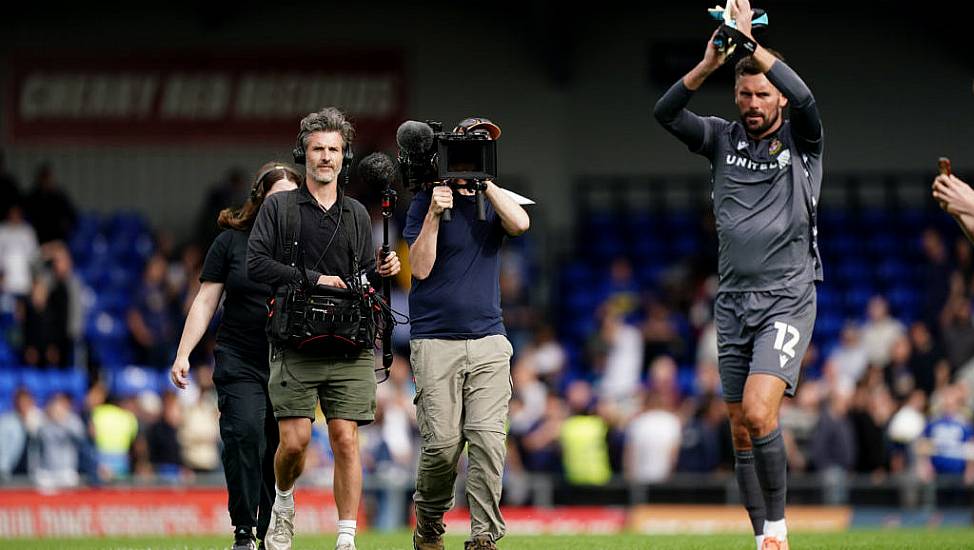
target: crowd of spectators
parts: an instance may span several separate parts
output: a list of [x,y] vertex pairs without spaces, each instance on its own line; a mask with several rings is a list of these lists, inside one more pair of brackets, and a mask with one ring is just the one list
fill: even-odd
[[[29,480],[44,489],[123,481],[183,483],[220,468],[218,414],[212,380],[212,333],[191,357],[194,384],[185,392],[159,383],[120,384],[125,377],[156,376],[168,370],[187,307],[197,290],[200,266],[213,231],[179,246],[165,232],[157,232],[125,307],[124,326],[133,349],[132,367],[108,370],[86,346],[85,295],[92,290],[74,268],[68,240],[79,215],[48,165],[39,168],[33,188],[25,196],[0,164],[2,291],[0,298],[0,361],[9,368],[80,369],[88,373],[88,387],[82,400],[57,392],[40,402],[25,388],[18,388],[0,409],[0,477]],[[680,473],[710,474],[733,471],[733,453],[717,368],[717,340],[710,313],[717,286],[713,270],[663,265],[663,285],[651,291],[636,284],[628,261],[621,256],[610,264],[593,329],[585,341],[567,342],[560,338],[560,321],[544,311],[527,285],[539,269],[529,235],[505,249],[501,281],[505,320],[516,352],[512,368],[513,397],[509,421],[508,502],[524,503],[532,497],[518,481],[540,473],[569,484],[599,486],[621,481],[639,484],[664,482]],[[837,503],[846,497],[844,481],[857,474],[879,480],[908,472],[923,481],[945,478],[974,484],[971,413],[974,402],[974,322],[971,315],[974,268],[970,245],[961,239],[951,252],[935,230],[925,230],[920,238],[925,258],[921,314],[915,319],[898,319],[883,295],[874,295],[860,318],[848,318],[835,345],[810,347],[797,397],[784,402],[781,417],[791,472],[821,474]],[[395,337],[397,357],[389,379],[379,387],[376,422],[361,431],[365,467],[373,478],[394,486],[412,480],[419,446],[406,332],[400,326]],[[330,484],[332,465],[324,422],[316,422],[305,477],[317,483]],[[240,173],[234,172],[209,195],[201,220],[222,206],[240,201]],[[394,296],[394,306],[404,313],[408,271],[405,267]],[[376,498],[397,498],[395,490]]]

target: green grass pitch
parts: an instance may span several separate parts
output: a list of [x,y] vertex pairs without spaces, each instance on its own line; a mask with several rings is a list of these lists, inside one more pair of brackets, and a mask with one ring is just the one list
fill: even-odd
[[[569,535],[507,536],[498,544],[501,550],[703,550],[754,550],[754,538],[745,534],[721,535],[622,535]],[[934,550],[974,549],[974,528],[968,529],[932,529],[856,530],[845,533],[812,534],[808,533],[792,533],[788,539],[793,550],[827,549]],[[172,536],[168,537],[44,539],[0,539],[0,547],[45,550],[219,550],[230,548],[230,535],[223,537]],[[408,532],[394,534],[360,533],[356,539],[358,550],[411,550],[411,540]],[[334,544],[334,536],[303,536],[298,532],[294,542],[294,550],[330,550]],[[447,536],[446,550],[462,550],[464,536]]]

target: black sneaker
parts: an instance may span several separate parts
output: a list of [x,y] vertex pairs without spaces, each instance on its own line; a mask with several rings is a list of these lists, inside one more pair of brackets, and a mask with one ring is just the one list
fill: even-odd
[[234,543],[231,550],[257,550],[257,545],[256,540],[251,530],[244,528],[240,528],[235,531],[234,536]]

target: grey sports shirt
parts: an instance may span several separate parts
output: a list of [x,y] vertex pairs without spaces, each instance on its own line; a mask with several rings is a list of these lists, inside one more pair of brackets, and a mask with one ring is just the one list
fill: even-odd
[[766,291],[822,280],[822,267],[816,240],[815,212],[821,187],[823,142],[821,121],[811,92],[797,74],[779,59],[765,75],[789,99],[790,119],[784,122],[776,133],[760,140],[750,139],[741,123],[716,117],[702,117],[686,109],[693,93],[679,79],[656,104],[655,116],[662,125],[687,145],[690,150],[711,160],[713,204],[718,234],[720,291]]

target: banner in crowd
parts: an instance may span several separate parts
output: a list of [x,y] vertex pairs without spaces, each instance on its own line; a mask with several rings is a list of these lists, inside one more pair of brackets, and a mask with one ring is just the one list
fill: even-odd
[[358,134],[358,141],[384,145],[392,140],[405,112],[405,89],[402,56],[396,52],[278,53],[263,52],[252,54],[180,54],[117,56],[109,55],[65,55],[40,57],[27,54],[14,54],[8,59],[9,76],[6,97],[7,140],[11,142],[106,142],[114,144],[201,141],[237,142],[293,139],[301,116],[325,106],[339,106],[354,120]]
[[[141,536],[226,534],[231,527],[227,509],[227,492],[214,488],[160,489],[86,489],[45,494],[30,490],[0,490],[0,538],[20,537]],[[334,533],[337,523],[337,513],[332,493],[317,489],[300,490],[296,491],[296,530],[305,533]],[[359,525],[364,527],[364,517],[360,514]]]

